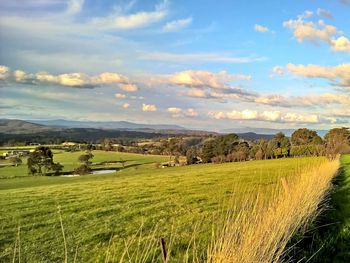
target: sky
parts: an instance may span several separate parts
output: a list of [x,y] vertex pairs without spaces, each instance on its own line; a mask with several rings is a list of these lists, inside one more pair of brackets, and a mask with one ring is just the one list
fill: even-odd
[[306,127],[313,129],[327,129],[335,127],[350,127],[350,0],[306,0],[284,1],[279,0],[253,1],[222,0],[218,1],[198,0],[32,0],[0,0],[0,118],[31,120],[38,119],[55,119],[103,121],[128,121],[152,124],[176,124],[195,129],[216,130],[245,127],[275,128],[280,129]]

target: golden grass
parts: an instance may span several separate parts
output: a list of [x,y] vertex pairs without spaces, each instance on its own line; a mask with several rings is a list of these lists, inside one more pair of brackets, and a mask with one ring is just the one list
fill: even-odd
[[319,211],[320,205],[328,193],[331,186],[331,180],[336,175],[339,164],[338,160],[333,161],[326,161],[316,167],[311,167],[297,175],[281,179],[281,182],[274,192],[273,197],[266,201],[261,198],[262,194],[257,193],[248,200],[234,200],[225,218],[223,225],[219,226],[214,235],[213,241],[208,248],[208,257],[207,262],[214,263],[282,262],[287,244],[295,233],[304,227],[315,218]]

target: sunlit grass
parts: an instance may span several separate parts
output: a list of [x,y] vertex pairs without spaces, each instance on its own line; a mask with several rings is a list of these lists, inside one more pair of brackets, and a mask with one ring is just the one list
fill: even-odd
[[[152,163],[159,160],[157,156],[151,157],[140,155],[130,155],[134,162],[144,164],[132,166],[111,175],[93,175],[71,178],[30,177],[0,180],[0,244],[0,260],[9,261],[13,259],[14,247],[20,226],[21,256],[25,262],[63,262],[65,257],[60,218],[58,211],[59,206],[65,233],[65,237],[68,250],[67,256],[71,262],[76,257],[77,262],[96,261],[104,262],[107,256],[110,262],[124,258],[142,258],[146,262],[161,262],[161,254],[159,248],[159,237],[165,238],[172,259],[176,261],[186,259],[190,262],[196,259],[203,260],[208,256],[207,250],[213,239],[213,229],[227,214],[228,200],[249,200],[259,192],[261,200],[268,202],[275,195],[276,189],[280,189],[281,177],[289,181],[305,168],[319,165],[326,159],[318,158],[285,159],[236,163],[195,165],[191,166],[156,169]],[[147,257],[140,255],[149,246]]]

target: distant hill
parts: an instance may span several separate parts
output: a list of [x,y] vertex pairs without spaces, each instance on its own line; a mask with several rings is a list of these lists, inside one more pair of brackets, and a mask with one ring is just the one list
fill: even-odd
[[56,120],[30,120],[29,122],[43,125],[59,127],[80,128],[84,128],[107,129],[144,129],[165,130],[186,130],[185,128],[178,125],[158,124],[142,124],[124,121],[97,122],[95,121],[79,121],[65,120],[60,119]]
[[55,131],[59,129],[29,122],[28,121],[18,120],[0,119],[0,133],[13,134],[26,134],[31,133],[31,134],[39,132]]
[[[62,141],[93,142],[99,141],[105,138],[126,139],[148,139],[160,137],[167,137],[177,135],[190,136],[188,135],[198,136],[214,134],[209,132],[183,129],[179,129],[180,126],[168,125],[151,125],[155,128],[137,128],[143,125],[141,125],[125,122],[117,122],[120,123],[127,123],[131,128],[126,128],[128,125],[122,125],[123,128],[107,128],[71,127],[55,125],[49,126],[21,120],[16,120],[0,119],[0,143],[5,143],[11,140],[26,142],[48,143]],[[60,123],[55,121],[54,121],[46,123]],[[64,121],[67,125],[69,122]],[[74,122],[70,122],[72,123],[78,125]],[[80,121],[79,124],[83,125]],[[100,125],[103,123],[97,123]]]
[[258,140],[262,139],[269,140],[273,138],[275,136],[272,134],[259,134],[252,132],[248,132],[246,133],[237,133],[237,135],[241,138],[245,140]]
[[[264,128],[244,127],[242,128],[238,128],[224,129],[220,131],[223,133],[234,133],[238,134],[251,133],[262,134],[269,135],[273,135],[279,132],[283,132],[286,136],[290,137],[295,130],[299,128],[291,129],[278,129]],[[328,131],[326,130],[316,130],[319,136],[323,137]]]

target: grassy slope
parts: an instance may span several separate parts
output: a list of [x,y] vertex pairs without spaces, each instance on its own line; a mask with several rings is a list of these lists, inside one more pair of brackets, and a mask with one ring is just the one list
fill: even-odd
[[[29,262],[60,262],[64,259],[63,245],[58,210],[60,205],[67,239],[69,258],[73,258],[77,248],[79,261],[86,262],[90,259],[102,260],[111,238],[116,244],[117,254],[124,250],[123,240],[128,238],[137,232],[142,224],[144,233],[149,233],[158,225],[156,235],[168,238],[173,234],[177,237],[174,254],[183,253],[191,239],[196,223],[201,222],[196,231],[202,241],[210,240],[210,231],[213,213],[222,205],[222,199],[232,194],[233,186],[241,186],[233,195],[244,198],[243,194],[256,191],[257,187],[263,190],[266,198],[282,176],[288,176],[302,168],[319,162],[319,158],[285,159],[214,165],[210,164],[160,169],[155,169],[151,162],[158,161],[158,157],[152,156],[132,155],[134,164],[145,163],[138,166],[132,166],[113,175],[95,175],[71,178],[30,178],[0,179],[0,261],[8,261],[12,259],[18,226],[20,226],[21,252],[22,260]],[[175,225],[176,233],[171,229]],[[106,156],[100,159],[105,160]]]
[[339,175],[334,179],[334,189],[330,196],[326,209],[317,219],[311,229],[299,242],[291,254],[295,258],[301,260],[301,262],[308,260],[308,262],[320,263],[337,262],[341,263],[346,262],[350,262],[350,155],[345,155],[341,157],[341,166]]
[[[111,152],[99,151],[93,151],[94,157],[92,161],[95,164],[105,161],[119,161],[121,160],[126,161],[125,166],[129,167],[144,164],[151,164],[155,162],[163,162],[168,160],[169,158],[164,156],[148,155],[144,155],[128,153]],[[54,161],[59,162],[64,166],[63,171],[66,172],[72,171],[79,166],[78,158],[83,152],[66,152],[54,150]],[[26,162],[26,158],[22,158],[23,163],[20,167],[15,167],[9,166],[0,168],[0,178],[24,177],[28,176]],[[8,163],[8,160],[1,160],[0,163]],[[120,163],[119,165],[115,165],[112,167],[121,167]]]

